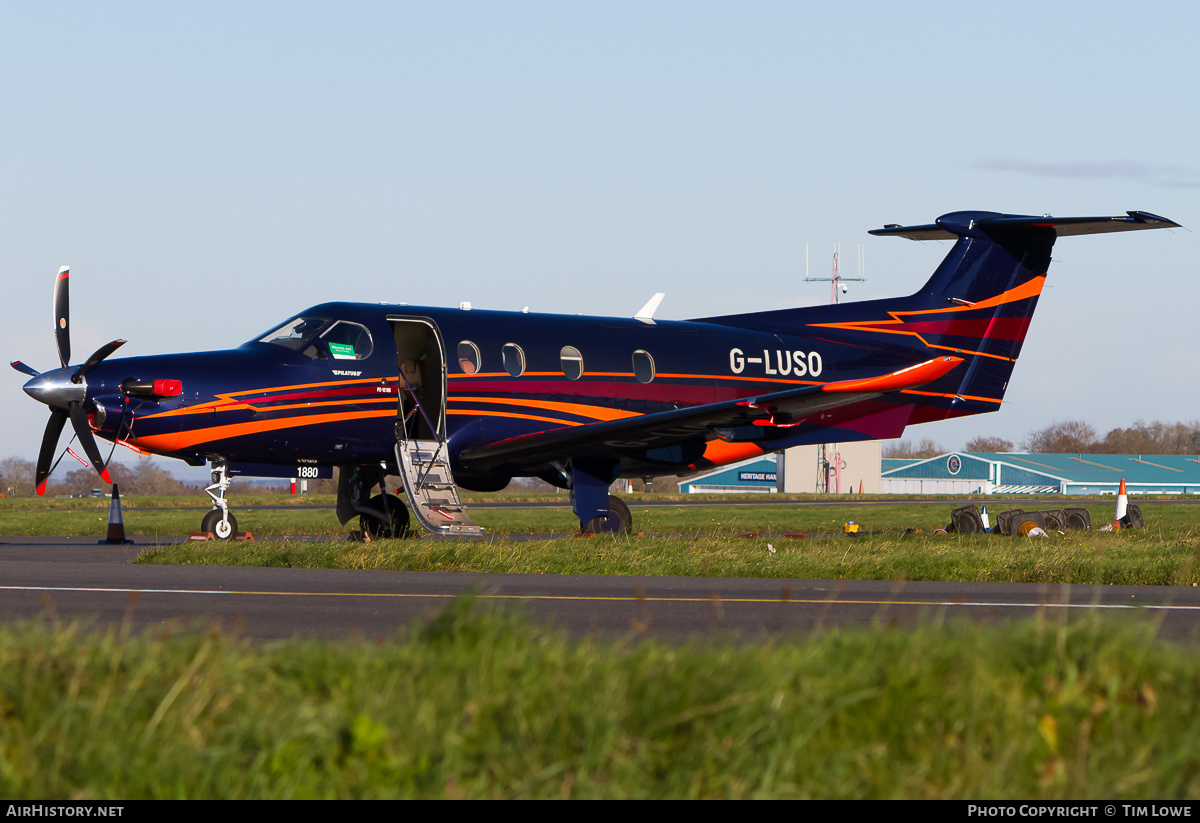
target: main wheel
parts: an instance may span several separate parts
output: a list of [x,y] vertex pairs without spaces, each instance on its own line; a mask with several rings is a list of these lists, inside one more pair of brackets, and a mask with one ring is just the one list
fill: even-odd
[[223,520],[221,509],[213,509],[202,519],[201,531],[211,533],[218,539],[227,540],[233,537],[237,532],[237,521],[233,515],[229,513],[227,521]]
[[387,512],[389,520],[385,521],[363,514],[360,519],[361,528],[371,539],[392,538],[403,538],[408,536],[409,530],[410,513],[404,503],[398,496],[389,494],[378,494],[371,498],[369,504],[372,508]]
[[586,525],[583,531],[588,534],[629,534],[632,527],[632,517],[630,511],[625,503],[617,497],[610,495],[608,499],[609,509],[607,515],[601,515],[591,519]]

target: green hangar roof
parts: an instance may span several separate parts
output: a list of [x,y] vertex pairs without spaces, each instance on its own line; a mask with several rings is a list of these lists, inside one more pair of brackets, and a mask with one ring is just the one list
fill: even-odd
[[1200,455],[1023,454],[987,452],[954,452],[923,460],[904,461],[899,465],[885,465],[882,474],[885,490],[894,493],[973,492],[982,493],[1050,493],[1092,495],[1116,493],[1123,478],[1130,494],[1200,494]]

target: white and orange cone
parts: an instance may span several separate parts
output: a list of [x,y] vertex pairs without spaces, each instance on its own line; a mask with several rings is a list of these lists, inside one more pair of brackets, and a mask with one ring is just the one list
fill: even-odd
[[1127,513],[1127,494],[1125,481],[1123,477],[1120,482],[1114,520],[1111,524],[1110,530],[1115,532],[1120,530]]

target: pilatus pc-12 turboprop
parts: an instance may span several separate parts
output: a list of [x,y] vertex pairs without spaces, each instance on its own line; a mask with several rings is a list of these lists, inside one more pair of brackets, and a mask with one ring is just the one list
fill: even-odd
[[[654,301],[633,319],[369,304],[327,303],[310,308],[233,350],[108,359],[124,341],[106,344],[80,365],[70,365],[67,268],[60,270],[54,293],[55,331],[61,368],[40,374],[20,361],[11,365],[32,377],[23,389],[52,409],[37,462],[36,487],[43,493],[68,418],[92,465],[108,481],[95,436],[198,465],[212,463],[212,508],[200,528],[227,539],[237,530],[225,496],[231,475],[326,478],[340,467],[337,514],[342,524],[359,515],[367,532],[387,536],[406,533],[410,509],[428,531],[476,533],[454,488],[497,491],[515,477],[537,477],[571,492],[572,507],[584,532],[628,532],[632,522],[627,506],[608,492],[615,479],[688,473],[796,445],[897,438],[909,425],[998,410],[1046,277],[1052,247],[1059,236],[1176,227],[1173,221],[1137,210],[1118,217],[1052,218],[969,211],[943,215],[930,225],[885,227],[870,233],[918,240],[953,239],[954,245],[924,287],[907,297],[676,321],[652,319]],[[388,474],[401,476],[409,507],[383,487]]]

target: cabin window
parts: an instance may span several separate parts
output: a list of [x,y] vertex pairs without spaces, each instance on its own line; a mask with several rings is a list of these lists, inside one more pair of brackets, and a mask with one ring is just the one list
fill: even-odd
[[372,338],[367,328],[359,324],[346,321],[338,321],[322,337],[331,358],[335,360],[363,360],[370,356],[373,350]]
[[520,377],[524,372],[526,367],[524,353],[520,346],[509,342],[502,347],[502,357],[503,365],[508,374],[514,377]]
[[457,353],[459,366],[462,373],[469,375],[477,373],[481,366],[481,357],[479,348],[472,341],[461,341],[457,347]]
[[566,346],[561,349],[560,356],[560,360],[563,373],[569,380],[578,380],[583,375],[584,367],[582,357],[578,349],[570,346]]
[[650,383],[654,379],[656,372],[653,357],[647,352],[643,350],[638,350],[633,353],[632,359],[633,371],[637,380],[642,383]]

